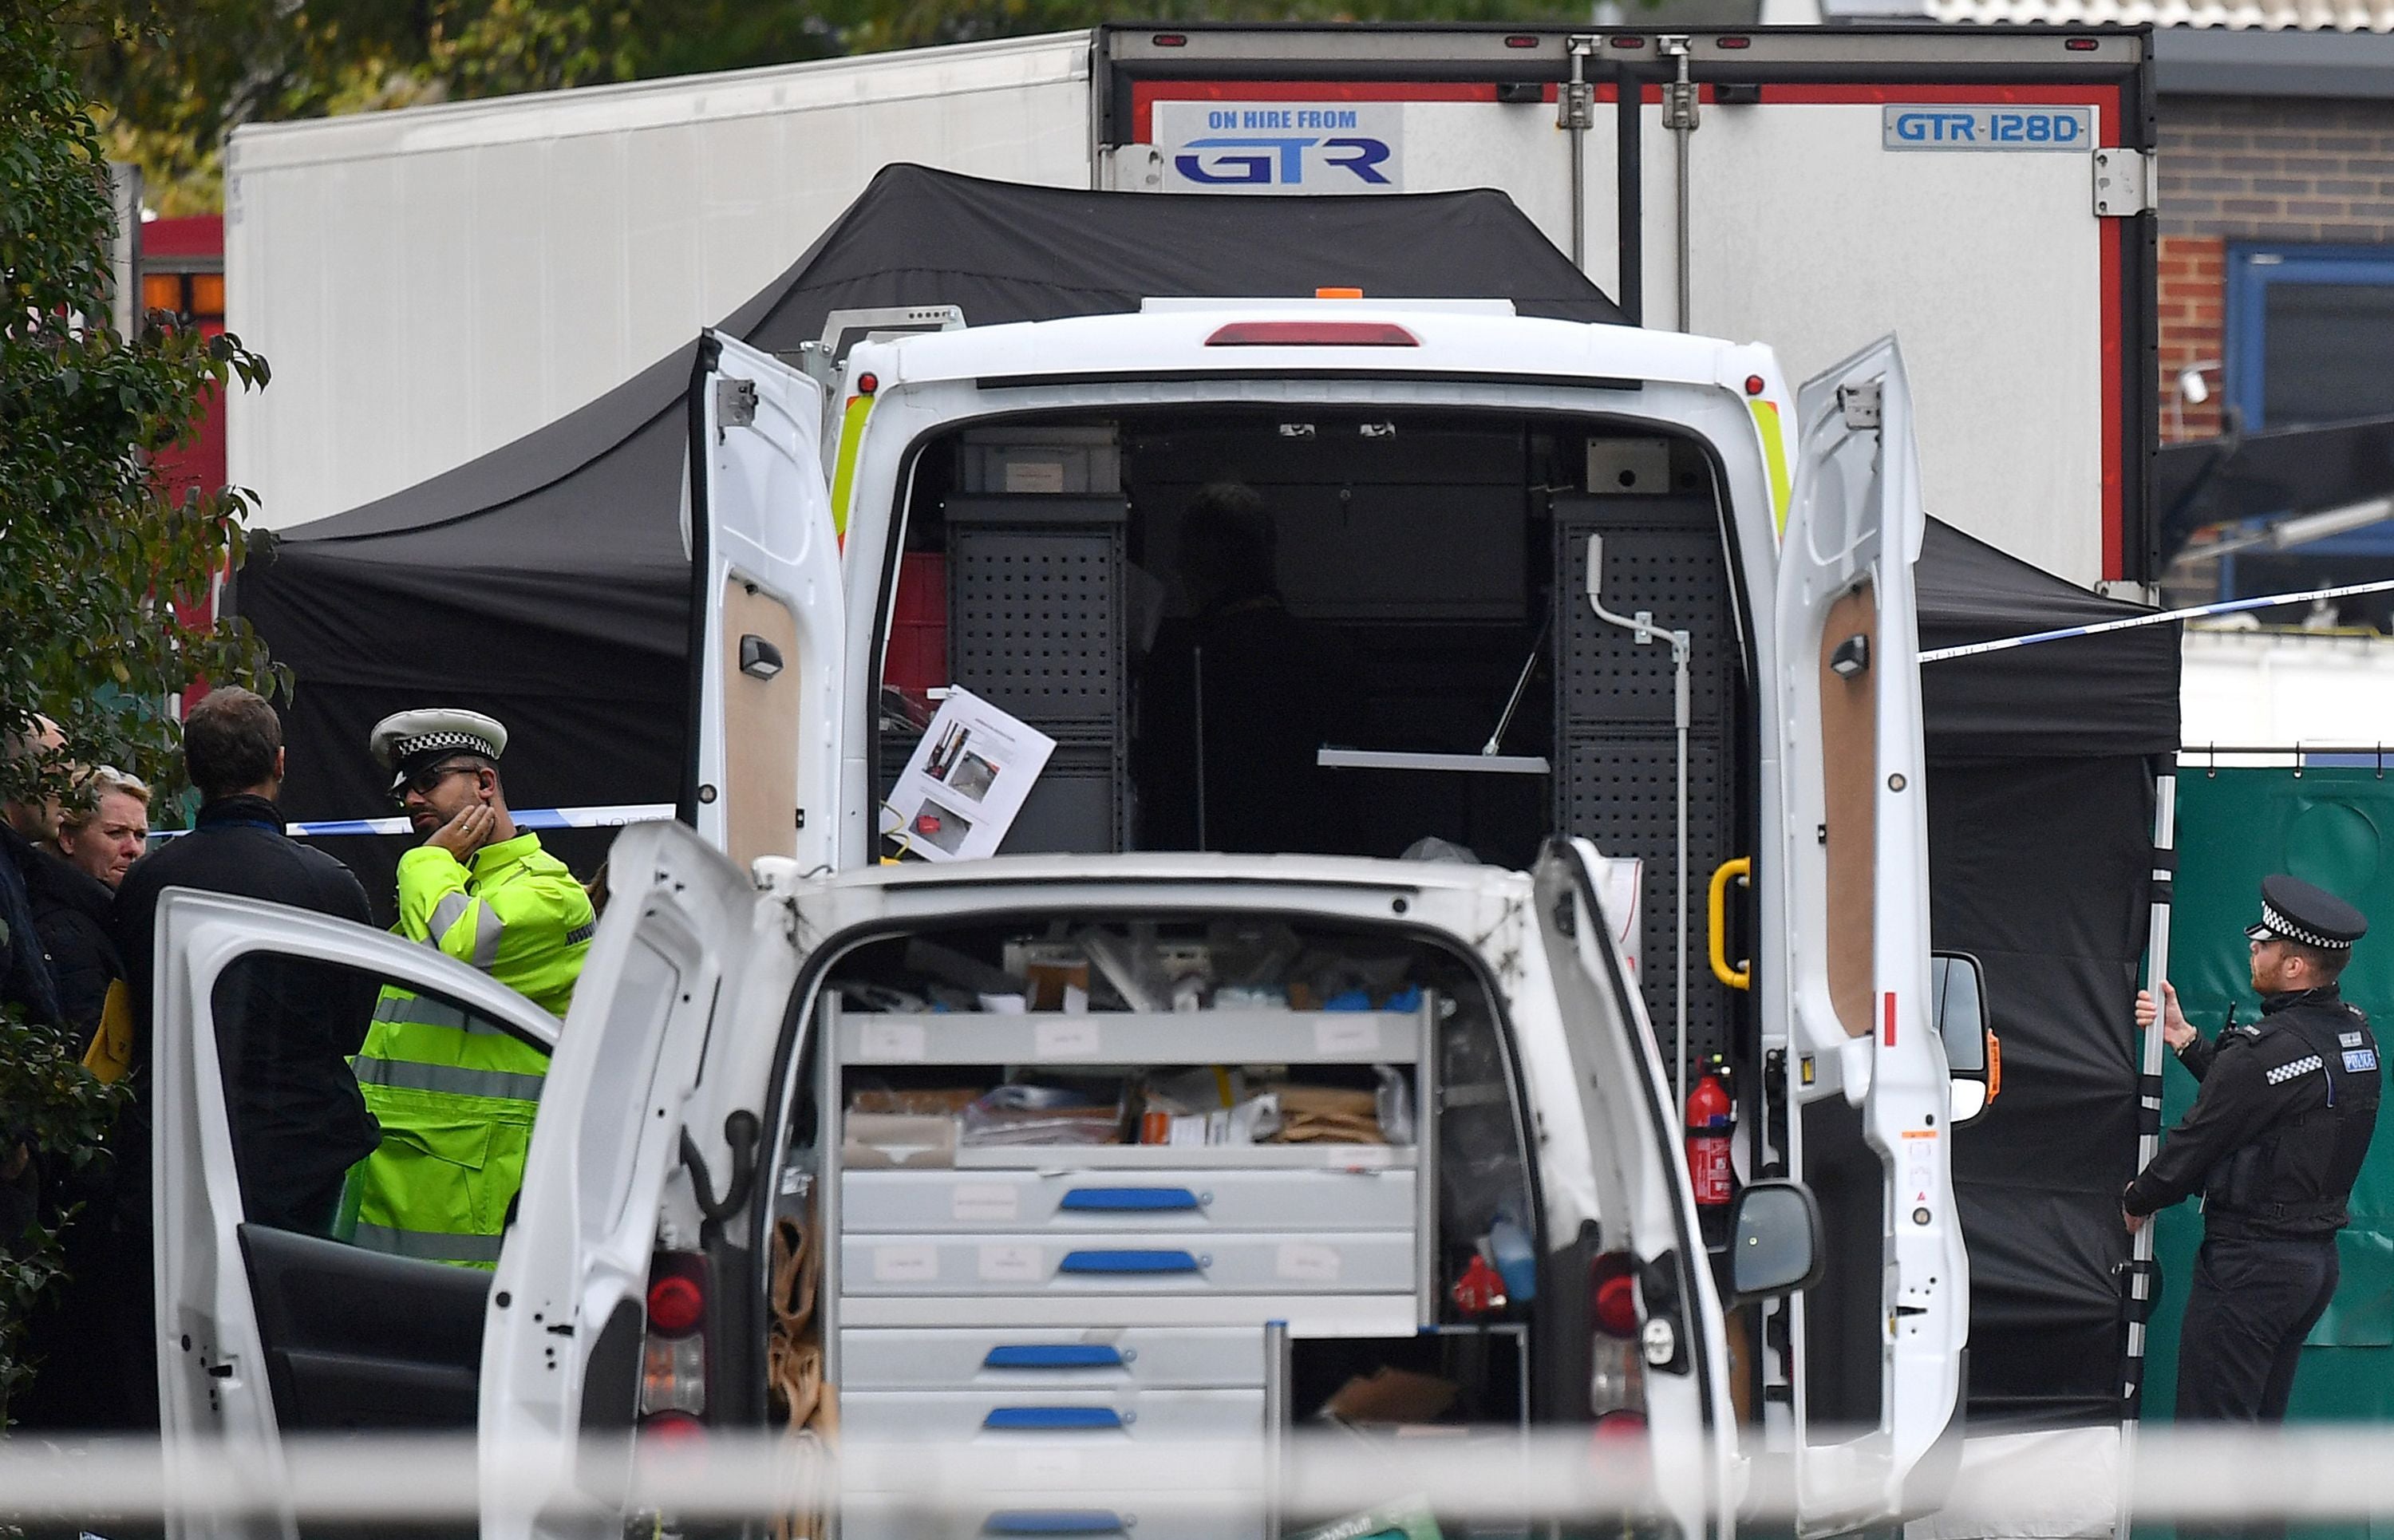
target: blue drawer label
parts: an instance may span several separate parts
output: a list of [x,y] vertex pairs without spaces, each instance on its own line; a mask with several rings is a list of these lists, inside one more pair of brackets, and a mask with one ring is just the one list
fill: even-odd
[[1112,1407],[1070,1405],[1066,1406],[1017,1406],[993,1408],[985,1415],[983,1427],[990,1429],[1043,1430],[1118,1429],[1124,1426],[1121,1415]]
[[1069,1211],[1125,1212],[1169,1212],[1195,1210],[1201,1206],[1197,1193],[1185,1188],[1106,1187],[1072,1189],[1065,1193],[1059,1206]]
[[1122,1366],[1125,1362],[1120,1350],[1112,1346],[1091,1344],[1025,1344],[993,1346],[982,1361],[985,1368],[1053,1369]]

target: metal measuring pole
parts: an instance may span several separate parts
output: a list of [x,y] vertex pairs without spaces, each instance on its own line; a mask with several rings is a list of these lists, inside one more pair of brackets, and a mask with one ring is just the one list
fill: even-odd
[[[2157,1013],[2154,1025],[2144,1033],[2138,1086],[2139,1125],[2137,1170],[2141,1175],[2156,1155],[2162,1126],[2165,1001],[2175,866],[2176,763],[2172,756],[2155,774],[2156,803],[2146,987],[2152,996]],[[2140,1416],[2148,1319],[2156,1298],[2157,1273],[2153,1263],[2157,1216],[2135,1230],[2126,1274],[2129,1321],[2123,1393],[2116,1537],[2127,1536],[2130,1521],[2129,1481]]]

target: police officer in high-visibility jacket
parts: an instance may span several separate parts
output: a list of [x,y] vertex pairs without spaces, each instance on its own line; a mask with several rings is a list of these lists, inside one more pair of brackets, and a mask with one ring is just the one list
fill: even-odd
[[[354,1065],[360,1086],[383,1131],[379,1148],[352,1170],[356,1244],[402,1256],[483,1267],[495,1263],[509,1204],[520,1183],[547,1056],[536,1048],[441,1003],[389,986]],[[472,711],[433,708],[388,717],[373,730],[372,751],[394,775],[391,792],[426,842],[401,857],[398,870],[399,933],[474,966],[561,1018],[566,1013],[596,924],[584,886],[529,833],[520,832],[506,809],[497,766],[508,735],[497,720]]]

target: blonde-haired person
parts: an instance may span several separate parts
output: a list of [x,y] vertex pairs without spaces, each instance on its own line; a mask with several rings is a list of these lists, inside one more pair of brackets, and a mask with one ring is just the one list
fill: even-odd
[[76,797],[64,811],[51,847],[60,855],[111,889],[120,885],[130,865],[145,852],[150,831],[151,789],[145,782],[114,767],[102,765],[79,780]]

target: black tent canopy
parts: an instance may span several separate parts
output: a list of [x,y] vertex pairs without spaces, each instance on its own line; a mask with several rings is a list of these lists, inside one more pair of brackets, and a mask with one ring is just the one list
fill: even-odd
[[[685,731],[690,581],[679,516],[694,341],[585,407],[454,470],[357,509],[298,527],[241,573],[232,600],[294,674],[287,811],[299,820],[353,819],[383,810],[383,783],[364,751],[370,727],[385,714],[432,701],[487,711],[511,725],[510,785],[527,807],[671,803],[678,796]],[[834,309],[955,304],[973,325],[1138,310],[1143,296],[1293,296],[1333,283],[1391,298],[1506,296],[1526,315],[1618,322],[1622,313],[1498,191],[1406,195],[1252,199],[1096,192],[996,183],[905,165],[887,167],[808,253],[718,327],[769,352],[817,339]]]
[[[2099,1425],[2120,1416],[2124,1348],[2116,1266],[2128,1256],[2117,1195],[2134,1173],[2138,1064],[2129,1005],[2148,930],[2154,765],[2178,747],[2178,627],[2158,625],[1924,665],[1934,945],[1979,957],[2003,1055],[2005,1088],[1983,1122],[1957,1131],[1952,1157],[1971,1264],[1973,1426]],[[1922,646],[1930,650],[2133,616],[2140,607],[2091,594],[1932,520],[1915,571]]]
[[[2176,629],[2159,627],[1929,666],[1926,680],[1937,942],[1984,960],[2011,1074],[1994,1113],[1955,1141],[1973,1270],[1978,1412],[2066,1423],[2116,1417],[2120,1345],[2110,1265],[2124,1253],[2112,1201],[2135,1154],[2134,1080],[2124,994],[2143,939],[2151,806],[2147,757],[2177,747]],[[286,811],[296,820],[352,819],[383,811],[383,782],[364,751],[370,726],[387,712],[434,703],[487,710],[510,725],[509,787],[519,806],[578,807],[674,802],[686,744],[691,575],[679,522],[692,342],[579,411],[463,467],[375,503],[295,530],[241,573],[231,599],[294,675]],[[833,309],[956,304],[975,325],[1135,309],[1145,296],[1305,296],[1331,283],[1389,297],[1508,296],[1524,314],[1616,322],[1621,313],[1498,192],[1252,200],[1029,189],[899,165],[887,170],[805,256],[719,328],[774,352],[817,338]],[[2130,612],[1932,522],[1918,568],[1924,646],[1979,640]],[[335,842],[375,891],[388,891],[391,851],[349,838]],[[602,843],[566,849],[586,867]]]

